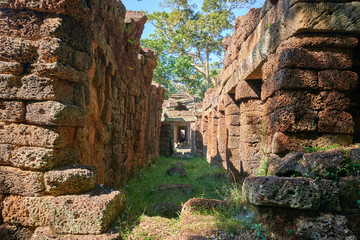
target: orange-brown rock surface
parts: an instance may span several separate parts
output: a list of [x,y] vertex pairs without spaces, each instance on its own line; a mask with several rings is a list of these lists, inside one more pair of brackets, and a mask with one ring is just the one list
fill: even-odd
[[152,83],[152,73],[157,61],[156,52],[138,45],[147,18],[143,12],[127,12],[121,1],[111,0],[100,1],[70,0],[44,0],[21,1],[6,0],[0,3],[0,208],[1,239],[28,239],[37,227],[43,227],[35,234],[34,239],[51,238],[61,234],[83,235],[89,235],[87,239],[103,239],[111,223],[123,208],[125,201],[123,193],[115,190],[98,190],[98,184],[117,186],[127,180],[137,168],[144,166],[159,155],[161,108],[164,97],[164,88]]

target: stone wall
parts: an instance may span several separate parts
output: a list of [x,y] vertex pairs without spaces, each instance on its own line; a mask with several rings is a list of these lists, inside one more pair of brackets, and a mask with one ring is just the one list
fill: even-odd
[[[334,1],[328,2],[279,0],[281,1],[266,1],[261,9],[251,9],[249,13],[236,19],[234,35],[224,38],[223,43],[226,53],[223,63],[223,69],[218,79],[219,87],[207,91],[204,102],[203,125],[204,140],[207,150],[208,161],[221,162],[237,175],[255,174],[265,153],[284,154],[293,151],[303,151],[307,146],[323,147],[335,144],[348,145],[359,139],[359,100],[358,96],[359,50],[358,40],[360,21],[357,17],[360,11],[359,1]],[[219,120],[225,123],[218,125]]]
[[[114,186],[124,182],[134,170],[145,165],[158,156],[159,146],[161,107],[164,96],[164,89],[152,83],[152,71],[156,66],[156,54],[151,50],[139,46],[140,37],[147,17],[141,12],[127,12],[121,2],[113,0],[18,1],[8,0],[0,2],[0,199],[2,210],[0,236],[12,237],[18,234],[27,238],[36,230],[33,239],[49,238],[55,234],[72,234],[91,235],[88,239],[106,238],[98,235],[106,232],[124,204],[124,197],[122,192],[99,187],[98,183]],[[51,226],[52,232],[46,226]]]
[[223,166],[237,179],[243,180],[243,198],[257,209],[259,221],[267,224],[273,233],[277,234],[280,239],[355,239],[360,236],[360,228],[358,222],[360,212],[358,202],[360,189],[359,180],[360,163],[359,146],[305,153],[336,145],[349,146],[360,141],[359,126],[360,106],[358,77],[360,61],[359,47],[360,25],[360,1],[275,0],[266,2],[261,9],[251,9],[247,15],[237,18],[235,22],[235,31],[233,35],[224,39],[223,43],[226,53],[218,80],[218,87],[208,90],[205,96],[202,121],[202,132],[208,161]]

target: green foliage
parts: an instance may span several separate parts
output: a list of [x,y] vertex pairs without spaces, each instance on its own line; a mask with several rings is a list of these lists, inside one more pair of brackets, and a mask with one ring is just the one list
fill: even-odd
[[[214,174],[224,173],[224,170],[212,165],[208,164],[204,158],[196,158],[181,160],[187,173],[187,177],[174,176],[170,176],[165,172],[175,163],[181,159],[173,158],[160,157],[157,163],[140,170],[134,178],[128,182],[125,186],[121,187],[125,191],[127,203],[127,210],[117,221],[117,228],[124,233],[129,232],[137,223],[143,214],[150,216],[154,214],[151,208],[157,204],[171,202],[180,206],[189,199],[194,197],[213,198],[221,198],[225,195],[226,187],[231,185],[226,178],[214,179]],[[180,190],[173,190],[170,195],[169,192],[155,192],[157,186],[165,184],[180,184],[178,183],[192,185],[195,190],[190,192],[184,192]]]
[[340,177],[349,176],[349,175],[358,176],[360,175],[360,162],[355,162],[348,159],[347,159],[343,167],[340,169],[334,168],[336,169],[327,169],[327,173],[326,173],[325,177],[334,181],[334,183],[337,183]]
[[336,144],[326,147],[309,146],[304,147],[304,151],[307,153],[311,153],[321,151],[332,149],[338,148],[342,147],[338,144]]
[[[117,224],[114,228],[122,232],[123,239],[127,239],[128,235],[145,216],[154,216],[150,208],[156,204],[168,202],[172,202],[176,204],[183,204],[189,199],[195,197],[220,199],[227,201],[230,205],[195,212],[194,214],[209,215],[215,217],[215,225],[216,229],[230,233],[246,233],[256,234],[256,239],[264,239],[268,238],[267,229],[256,222],[254,214],[248,209],[244,205],[240,186],[227,180],[224,169],[220,169],[216,166],[210,165],[205,159],[201,158],[183,159],[160,157],[157,163],[149,166],[139,171],[134,178],[130,181],[123,188],[127,197],[127,209],[125,213],[118,218]],[[178,184],[176,183],[188,184],[194,187],[195,190],[190,192],[172,191],[168,193],[155,192],[157,186],[165,184]],[[166,174],[166,170],[175,165],[177,161],[181,161],[188,175],[184,178],[179,176],[170,176]],[[168,230],[172,233],[176,234],[182,226],[179,217],[167,221]],[[145,239],[150,239],[148,232],[143,232]],[[209,224],[205,222],[205,226]],[[143,234],[140,231],[139,235]]]
[[165,11],[155,12],[148,15],[149,22],[155,26],[155,33],[150,35],[150,39],[146,39],[142,41],[142,45],[153,49],[159,54],[158,66],[155,70],[154,75],[154,80],[159,83],[165,85],[169,94],[184,91],[201,96],[202,97],[208,87],[217,85],[215,80],[221,68],[220,64],[211,62],[211,57],[216,56],[221,57],[223,53],[221,42],[225,35],[226,31],[233,28],[233,24],[234,17],[233,10],[254,1],[252,0],[204,0],[202,6],[198,7],[189,0],[164,0],[162,6],[170,11]]
[[260,130],[261,134],[261,139],[259,140],[260,144],[260,149],[262,156],[261,160],[260,161],[260,166],[258,167],[256,175],[259,176],[267,176],[269,172],[270,156],[269,158],[270,152],[266,150],[267,146],[267,142],[265,133],[264,124],[262,120],[261,122],[261,126]]

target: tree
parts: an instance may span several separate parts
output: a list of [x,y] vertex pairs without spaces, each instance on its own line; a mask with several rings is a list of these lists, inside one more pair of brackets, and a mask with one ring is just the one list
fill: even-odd
[[243,6],[254,0],[204,0],[200,10],[195,4],[191,4],[191,0],[164,0],[163,7],[171,10],[168,12],[164,11],[151,13],[148,17],[149,21],[155,28],[155,33],[149,36],[152,38],[144,40],[143,44],[154,49],[159,55],[159,69],[155,69],[154,80],[160,83],[165,81],[174,82],[173,87],[176,87],[176,83],[182,84],[185,87],[198,88],[196,92],[205,92],[211,85],[216,86],[217,84],[215,79],[220,69],[220,64],[211,62],[211,56],[216,56],[221,57],[223,53],[221,42],[226,31],[233,28],[233,24],[234,17],[233,10]]

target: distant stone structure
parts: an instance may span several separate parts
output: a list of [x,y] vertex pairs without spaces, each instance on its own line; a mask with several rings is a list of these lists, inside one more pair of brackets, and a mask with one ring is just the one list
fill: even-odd
[[[347,146],[360,141],[360,85],[357,80],[360,69],[360,49],[359,45],[360,27],[360,1],[277,0],[267,0],[261,9],[251,9],[249,13],[236,19],[234,35],[224,38],[223,43],[226,53],[223,63],[223,69],[218,79],[218,87],[207,91],[204,99],[202,123],[203,140],[208,161],[224,166],[238,179],[245,179],[243,192],[250,203],[258,207],[261,218],[270,220],[270,224],[292,229],[294,233],[291,237],[280,231],[284,239],[334,239],[355,239],[348,227],[358,236],[360,232],[358,221],[360,214],[359,208],[355,203],[360,189],[358,172],[351,169],[349,162],[360,165],[360,152],[359,147],[304,154],[305,149],[327,147],[336,144]],[[253,176],[265,173],[277,176],[259,177]],[[294,151],[296,155],[284,156]],[[297,178],[290,176],[302,176]]]
[[168,156],[176,153],[185,154],[185,153],[198,156],[202,155],[203,150],[202,137],[200,130],[201,125],[202,107],[199,97],[191,95],[187,93],[179,93],[170,95],[169,99],[164,101],[162,115],[161,123],[160,146],[160,154]]
[[139,46],[140,37],[147,17],[141,12],[127,12],[121,2],[114,0],[55,0],[47,1],[41,0],[23,1],[5,0],[0,2],[0,216],[0,239],[116,239],[116,235],[105,234],[124,206],[125,197],[122,192],[98,186],[98,182],[112,187],[126,181],[135,169],[146,165],[159,155],[159,146],[161,111],[165,90],[152,82],[152,73],[156,65],[156,52]]

